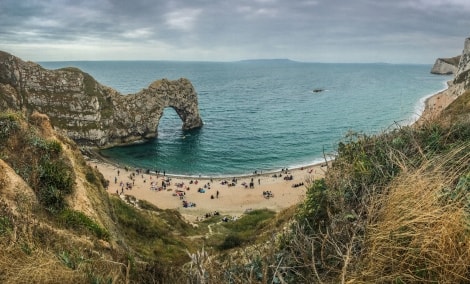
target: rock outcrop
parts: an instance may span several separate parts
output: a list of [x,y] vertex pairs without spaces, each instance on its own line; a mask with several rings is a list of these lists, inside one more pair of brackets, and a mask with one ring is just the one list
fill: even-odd
[[456,94],[462,94],[466,90],[470,90],[470,38],[466,38],[460,61],[459,62],[458,69],[453,80],[449,82],[449,89]]
[[49,115],[53,126],[63,131],[68,136],[81,145],[104,147],[127,144],[156,137],[159,121],[165,108],[170,107],[175,110],[183,122],[183,129],[187,130],[201,127],[203,123],[199,113],[197,94],[190,81],[183,78],[173,81],[165,79],[155,81],[147,88],[135,94],[123,95],[109,87],[103,86],[88,74],[76,68],[65,68],[57,70],[48,70],[35,63],[24,61],[10,54],[0,51],[0,110],[10,109],[17,110],[30,114],[35,111]]
[[459,68],[460,55],[450,58],[437,58],[431,70],[432,75],[433,74],[444,75],[456,74]]

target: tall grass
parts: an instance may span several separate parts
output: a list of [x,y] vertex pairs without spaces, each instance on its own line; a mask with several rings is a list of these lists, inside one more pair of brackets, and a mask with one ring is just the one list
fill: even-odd
[[[360,270],[355,273],[359,279],[365,282],[375,281],[405,283],[414,282],[461,283],[470,281],[470,246],[469,215],[470,187],[468,166],[470,162],[470,148],[467,144],[456,149],[438,160],[432,160],[427,163],[417,170],[402,175],[393,182],[388,193],[377,197],[370,206],[370,213],[364,243],[365,250],[360,260]],[[448,167],[449,163],[457,167]],[[463,171],[459,167],[468,167]]]

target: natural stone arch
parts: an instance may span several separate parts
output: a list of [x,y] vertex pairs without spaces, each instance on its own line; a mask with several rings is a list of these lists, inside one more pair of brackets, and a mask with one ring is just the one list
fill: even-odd
[[155,81],[147,88],[135,94],[123,95],[113,89],[100,84],[88,74],[76,68],[65,68],[57,70],[46,70],[39,65],[31,62],[26,62],[5,52],[0,52],[0,98],[0,110],[8,108],[20,110],[29,113],[36,111],[47,114],[50,118],[53,126],[60,129],[79,144],[103,147],[126,144],[148,139],[156,136],[159,122],[165,107],[173,107],[183,122],[183,129],[187,130],[201,127],[203,123],[199,113],[197,95],[190,81],[183,78],[173,81],[165,79]]
[[[115,119],[115,122],[124,126],[116,129],[116,134],[110,137],[117,137],[119,141],[109,140],[111,144],[129,143],[130,141],[134,141],[156,137],[158,134],[158,125],[165,108],[173,108],[183,122],[182,129],[187,130],[201,127],[203,124],[199,113],[197,95],[190,81],[183,78],[173,81],[163,79],[155,81],[147,88],[134,95],[120,96],[121,102],[115,105],[116,113],[126,113],[127,115],[116,115],[120,120]],[[147,117],[139,116],[138,113],[146,113]]]

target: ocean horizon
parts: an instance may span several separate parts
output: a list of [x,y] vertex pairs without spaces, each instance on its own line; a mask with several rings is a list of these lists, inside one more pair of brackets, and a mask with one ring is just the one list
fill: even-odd
[[158,137],[144,143],[106,149],[99,152],[109,160],[123,165],[184,176],[224,177],[248,175],[254,172],[269,172],[287,168],[301,167],[325,161],[324,157],[334,154],[337,145],[349,131],[370,134],[375,134],[415,122],[424,109],[425,99],[446,87],[446,82],[453,77],[430,74],[432,65],[417,65],[373,63],[361,64],[306,63],[287,60],[248,60],[235,62],[136,61],[90,61],[38,62],[45,68],[77,67],[93,76],[99,83],[113,88],[125,95],[138,92],[154,81],[162,78],[173,79],[184,77],[191,81],[198,95],[200,112],[204,125],[201,129],[186,131],[181,130],[182,121],[171,107],[166,109],[158,127]]

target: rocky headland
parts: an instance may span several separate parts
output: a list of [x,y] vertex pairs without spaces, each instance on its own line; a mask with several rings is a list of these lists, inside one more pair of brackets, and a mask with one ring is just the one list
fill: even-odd
[[431,74],[446,75],[457,74],[459,67],[459,63],[461,56],[459,56],[461,55],[449,58],[437,58],[431,70]]
[[189,80],[183,78],[173,81],[165,79],[155,81],[146,88],[135,94],[123,95],[111,88],[100,84],[90,75],[74,67],[52,70],[48,70],[33,62],[26,62],[10,54],[0,51],[0,111],[8,109],[24,112],[29,115],[36,111],[48,115],[53,126],[81,145],[100,147],[109,147],[143,141],[157,136],[157,130],[159,122],[165,108],[170,107],[174,109],[183,122],[183,129],[187,130],[201,127],[203,123],[199,113],[197,93]]

